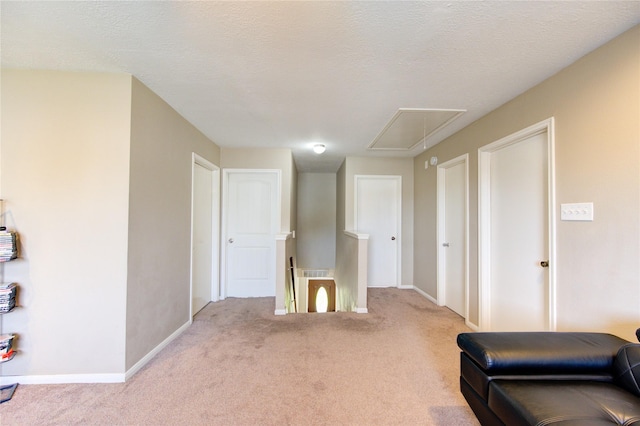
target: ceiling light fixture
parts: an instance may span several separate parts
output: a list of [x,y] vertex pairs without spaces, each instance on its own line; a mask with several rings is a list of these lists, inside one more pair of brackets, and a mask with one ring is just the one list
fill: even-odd
[[326,148],[324,144],[315,144],[313,147],[313,151],[317,154],[321,154],[325,152]]

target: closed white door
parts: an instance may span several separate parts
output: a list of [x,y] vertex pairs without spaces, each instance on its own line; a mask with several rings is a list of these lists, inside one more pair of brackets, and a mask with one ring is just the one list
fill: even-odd
[[550,148],[548,131],[544,130],[515,140],[484,154],[488,185],[488,192],[481,202],[488,219],[484,246],[486,263],[482,265],[488,290],[488,299],[484,300],[489,307],[488,323],[491,331],[530,331],[551,329],[553,316],[550,311],[554,308],[550,302],[549,268],[542,263],[550,260],[550,232],[549,155]]
[[401,188],[401,176],[355,176],[355,222],[356,232],[368,234],[368,287],[397,287],[400,282],[399,272],[400,244]]
[[258,297],[275,296],[275,238],[279,224],[279,173],[270,171],[227,171],[225,190],[225,219],[226,297]]
[[213,221],[212,200],[213,196],[212,179],[212,171],[194,162],[193,191],[193,216],[192,247],[193,251],[192,258],[192,315],[196,313],[212,300],[212,285],[213,241],[212,237]]
[[439,239],[440,246],[439,251],[439,266],[442,270],[439,274],[439,280],[444,281],[438,284],[443,293],[442,301],[439,294],[439,303],[443,304],[461,316],[465,318],[466,302],[466,215],[466,187],[467,183],[466,162],[457,160],[452,165],[444,164],[438,167],[438,190],[443,192],[439,195],[439,201],[443,204],[438,206],[439,212],[439,224],[441,235]]

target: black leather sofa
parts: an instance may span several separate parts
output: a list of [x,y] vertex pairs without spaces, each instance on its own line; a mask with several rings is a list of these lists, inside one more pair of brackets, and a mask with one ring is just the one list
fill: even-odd
[[[497,332],[493,333],[463,333],[458,335],[457,342],[461,350],[460,367],[460,389],[469,405],[482,425],[541,425],[640,425],[640,344],[631,343],[610,334],[598,333],[555,332]],[[640,339],[640,328],[637,333]]]

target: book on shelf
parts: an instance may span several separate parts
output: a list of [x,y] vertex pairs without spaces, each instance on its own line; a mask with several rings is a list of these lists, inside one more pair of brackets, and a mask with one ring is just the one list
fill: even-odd
[[4,359],[9,358],[14,351],[13,348],[13,343],[14,335],[0,335],[0,359]]
[[0,231],[0,262],[4,262],[12,260],[17,258],[17,233],[4,230],[6,231]]

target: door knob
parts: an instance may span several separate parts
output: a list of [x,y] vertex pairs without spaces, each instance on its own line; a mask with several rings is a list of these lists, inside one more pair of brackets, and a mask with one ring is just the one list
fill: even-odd
[[448,243],[443,243],[442,246],[445,247],[449,247],[450,245],[450,243],[446,242]]
[[228,242],[231,243],[235,242],[234,241],[233,238],[229,238]]
[[396,240],[396,238],[397,237],[393,236],[392,235],[391,240]]
[[544,268],[550,267],[549,266],[549,261],[540,261],[540,266]]

